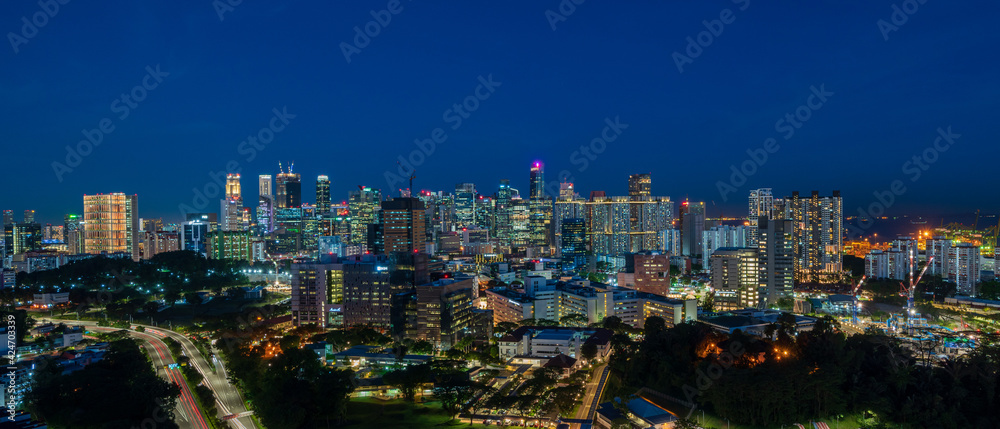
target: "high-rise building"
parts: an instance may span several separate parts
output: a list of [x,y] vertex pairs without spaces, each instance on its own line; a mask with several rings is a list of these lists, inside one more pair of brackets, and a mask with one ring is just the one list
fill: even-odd
[[938,275],[945,279],[948,277],[949,259],[949,250],[952,245],[952,241],[943,236],[935,236],[926,241],[926,251],[930,265],[927,272],[934,275]]
[[208,255],[206,247],[208,233],[213,230],[210,223],[207,218],[201,218],[195,217],[193,218],[189,216],[189,220],[181,223],[180,236],[181,250],[187,250],[196,252],[204,256]]
[[9,225],[14,223],[14,219],[13,210],[3,210],[3,224],[5,225]]
[[561,220],[561,255],[564,266],[572,267],[586,263],[586,221],[582,218],[572,218]]
[[426,213],[424,205],[418,198],[396,198],[382,203],[383,235],[383,245],[386,253],[404,252],[409,253],[417,253],[424,252],[426,247],[425,218]]
[[714,250],[709,259],[711,267],[711,285],[715,292],[714,303],[716,311],[724,311],[758,307],[759,301],[759,277],[761,273],[758,249],[748,248],[725,247]]
[[363,186],[356,191],[352,191],[349,195],[348,208],[350,219],[350,226],[351,242],[355,244],[365,244],[367,237],[368,225],[380,223],[380,207],[382,199],[380,190],[374,189],[369,187]]
[[276,181],[276,208],[300,208],[302,203],[301,196],[301,176],[296,173],[292,173],[293,165],[289,167],[288,172],[281,171],[277,176]]
[[498,238],[501,246],[511,246],[513,232],[511,223],[512,209],[512,193],[509,181],[508,179],[501,179],[498,189],[496,193],[494,214],[495,218],[494,225],[494,230],[491,231],[491,235]]
[[436,281],[416,286],[416,340],[430,341],[437,349],[448,349],[455,345],[466,333],[472,318],[473,301],[478,291],[478,286],[472,276],[461,279],[440,279]]
[[36,223],[13,223],[4,226],[4,237],[5,255],[14,255],[42,249],[43,232],[40,224]]
[[275,199],[272,187],[272,175],[259,175],[258,180],[258,193],[259,197],[257,210],[256,214],[258,227],[262,235],[269,233],[274,230],[275,226],[274,220],[275,208]]
[[680,214],[681,250],[681,254],[687,256],[696,256],[703,250],[702,241],[706,215],[704,202],[696,202],[684,201],[681,205]]
[[330,213],[331,207],[330,180],[327,175],[319,175],[316,184],[316,211],[318,215],[326,215]]
[[[617,256],[649,250],[657,250],[662,247],[660,231],[672,228],[674,206],[669,197],[609,197],[593,193],[591,200],[586,202],[585,209],[590,248],[594,255]],[[639,219],[634,225],[630,220],[633,212],[638,213]],[[633,206],[638,206],[638,210],[633,210]]]
[[23,218],[23,222],[28,224],[33,223],[35,223],[35,210],[27,209],[24,212]]
[[221,205],[220,216],[222,219],[222,230],[227,231],[240,231],[244,229],[243,201],[241,191],[240,174],[227,174],[225,197],[220,201]]
[[460,183],[456,184],[454,197],[455,215],[455,225],[456,229],[476,225],[475,213],[476,193],[475,183]]
[[343,272],[339,264],[320,264],[313,261],[296,260],[291,266],[291,296],[290,300],[292,316],[292,322],[294,326],[315,325],[319,328],[325,329],[333,324],[331,316],[334,312],[341,313],[343,302]]
[[796,277],[805,282],[828,282],[837,281],[842,270],[843,232],[842,226],[843,212],[840,191],[834,190],[831,197],[821,197],[818,191],[813,191],[809,198],[800,198],[799,193],[795,191],[786,203],[794,226],[794,243],[796,258]]
[[64,217],[64,240],[67,245],[67,252],[70,254],[78,254],[83,253],[83,234],[82,217],[77,214],[66,214]]
[[961,295],[974,296],[978,295],[978,285],[981,279],[980,254],[980,247],[969,243],[959,243],[950,247],[948,253],[948,272],[947,279],[957,285],[957,294]]
[[208,233],[206,241],[206,254],[208,258],[217,259],[253,261],[252,243],[250,231],[213,231]]
[[131,253],[133,260],[138,261],[140,256],[139,251],[139,220],[137,206],[137,196],[119,193],[84,195],[84,253],[95,254],[121,252]]
[[584,220],[586,215],[585,200],[579,197],[576,193],[572,183],[564,182],[560,184],[560,193],[554,205],[553,225],[554,239],[554,246],[558,253],[566,246],[562,243],[563,222],[569,219],[579,219]]
[[651,174],[647,173],[643,174],[635,174],[629,176],[629,197],[647,197],[651,196]]
[[627,264],[627,268],[631,268],[634,274],[635,290],[666,297],[670,292],[670,280],[669,276],[670,266],[670,261],[668,256],[657,252],[644,252],[629,255],[628,258],[632,259],[632,264]]
[[529,182],[529,199],[546,198],[545,191],[544,166],[541,162],[537,161],[532,164],[530,169]]
[[530,221],[530,211],[529,200],[516,197],[511,200],[510,218],[511,232],[508,245],[514,248],[525,249],[530,243],[531,234]]
[[[750,239],[749,247],[757,247],[758,225],[758,220],[760,216],[766,216],[772,219],[781,218],[774,215],[775,208],[774,199],[771,188],[763,188],[750,191],[748,216],[749,226],[749,233],[747,237]],[[734,246],[738,248],[743,246]]]
[[[702,255],[712,255],[716,249],[723,247],[731,247],[740,248],[749,247],[756,248],[756,239],[752,240],[753,245],[750,244],[749,233],[749,227],[743,226],[720,225],[708,229],[703,232],[703,248],[701,252]],[[704,265],[710,266],[708,263]]]
[[143,250],[143,259],[149,259],[160,253],[170,252],[174,251],[181,250],[180,236],[180,232],[159,230],[157,231],[144,231]]
[[766,215],[758,218],[758,263],[760,270],[760,291],[761,299],[768,303],[774,304],[779,299],[792,296],[794,288],[794,266],[795,256],[793,242],[793,225],[792,221],[785,219],[770,220]]

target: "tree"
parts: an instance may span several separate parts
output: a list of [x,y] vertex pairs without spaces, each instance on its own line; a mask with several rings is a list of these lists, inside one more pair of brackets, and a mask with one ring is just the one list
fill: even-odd
[[589,321],[588,317],[578,313],[573,313],[562,317],[559,320],[559,325],[561,326],[580,327],[585,326]]
[[598,352],[598,349],[595,342],[587,341],[581,347],[581,353],[582,357],[588,361],[593,360],[596,356]]
[[428,341],[424,340],[421,340],[414,342],[411,349],[413,353],[420,354],[430,354],[434,352],[434,345]]
[[387,384],[397,387],[403,395],[404,398],[409,401],[414,401],[416,392],[418,387],[430,381],[431,373],[430,365],[424,364],[419,365],[412,365],[406,368],[386,373],[383,377],[383,381]]
[[706,312],[711,313],[715,312],[714,305],[714,297],[715,293],[712,292],[705,295],[700,305],[705,313]]
[[200,294],[196,292],[192,292],[184,295],[185,301],[190,304],[194,305],[198,305],[202,303],[202,298]]

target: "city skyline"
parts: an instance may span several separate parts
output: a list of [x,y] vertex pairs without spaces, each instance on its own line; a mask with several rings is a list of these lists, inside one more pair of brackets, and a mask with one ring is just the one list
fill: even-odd
[[[26,181],[48,188],[45,200],[17,192],[4,203],[9,207],[38,209],[41,221],[52,222],[74,209],[66,204],[89,192],[140,194],[143,217],[169,217],[229,161],[236,161],[243,175],[274,174],[278,161],[298,159],[304,195],[313,195],[314,177],[328,174],[335,201],[360,184],[394,195],[406,183],[385,178],[401,158],[417,160],[416,189],[449,190],[454,183],[471,182],[485,190],[507,177],[515,188],[528,190],[522,167],[538,159],[546,163],[549,183],[568,171],[581,195],[597,189],[624,195],[626,175],[651,172],[655,194],[715,203],[727,213],[740,213],[747,191],[757,188],[843,190],[847,215],[872,202],[897,179],[906,184],[888,214],[1000,212],[996,202],[979,200],[975,188],[960,184],[985,180],[995,150],[990,143],[997,90],[988,73],[997,60],[986,54],[999,36],[987,31],[990,12],[969,6],[924,4],[893,31],[877,23],[894,22],[892,4],[779,6],[736,1],[682,6],[581,4],[562,20],[552,17],[559,4],[523,4],[483,9],[467,5],[448,7],[407,3],[348,63],[343,48],[385,3],[346,4],[332,14],[329,5],[285,4],[268,7],[245,4],[220,13],[212,8],[166,8],[154,5],[63,6],[34,36],[5,50],[0,90],[10,102],[1,113],[10,120],[0,133],[13,163],[0,176],[5,182]],[[907,163],[950,129],[957,139],[948,151],[935,152],[926,171]],[[87,136],[101,143],[68,164],[66,148]],[[5,5],[9,17],[33,16],[38,4]],[[247,136],[271,127],[273,142],[248,146]],[[688,41],[713,28],[717,33],[706,46],[690,48]],[[86,23],[104,16],[110,28],[101,34],[85,31]],[[46,60],[55,56],[77,66],[69,76]],[[778,148],[761,163],[761,151],[769,137],[776,139]],[[412,155],[433,138],[442,140],[429,155]],[[271,16],[297,19],[257,31]],[[587,32],[595,26],[622,27],[601,37]],[[751,160],[745,184],[731,172]],[[131,108],[119,95],[132,92],[144,99]],[[21,34],[23,23],[13,18],[2,29]],[[721,30],[714,24],[725,9],[734,14]],[[466,118],[453,106],[467,103]],[[515,34],[505,31],[511,24],[523,30]],[[514,59],[534,66],[512,66]],[[826,100],[817,109],[816,93]]]

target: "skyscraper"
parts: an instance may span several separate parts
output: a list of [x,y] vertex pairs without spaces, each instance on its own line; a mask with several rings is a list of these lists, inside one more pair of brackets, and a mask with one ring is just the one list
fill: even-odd
[[758,218],[758,250],[760,273],[760,293],[767,303],[776,303],[778,299],[788,297],[793,293],[794,283],[794,266],[795,256],[793,242],[793,222],[786,219],[769,220],[765,215]]
[[747,246],[753,247],[757,247],[757,241],[758,220],[760,216],[766,216],[773,219],[777,218],[774,213],[774,199],[771,188],[763,188],[750,191],[748,216],[749,226],[749,233],[748,237],[750,241]]
[[456,184],[454,197],[455,213],[455,225],[456,229],[476,225],[475,213],[476,191],[475,183],[460,183]]
[[957,285],[957,293],[960,295],[973,296],[978,296],[978,284],[981,280],[980,255],[980,247],[969,243],[959,243],[950,247],[948,251],[948,269],[947,280]]
[[362,244],[366,242],[368,229],[368,225],[380,223],[380,207],[382,199],[380,190],[362,186],[356,191],[352,191],[349,195],[348,208],[350,219],[351,244]]
[[67,250],[69,254],[78,254],[83,253],[83,228],[81,224],[82,218],[77,214],[66,214],[64,217],[64,238],[67,245]]
[[651,196],[651,174],[647,173],[643,174],[635,174],[629,176],[629,197],[646,197]]
[[800,198],[799,193],[795,191],[786,203],[791,214],[794,230],[794,243],[796,258],[795,276],[802,282],[832,282],[837,281],[842,270],[842,225],[843,213],[840,192],[836,190],[828,197],[821,197],[818,191],[813,191],[808,199]]
[[5,225],[9,225],[14,223],[14,219],[13,210],[3,210],[3,224]]
[[95,254],[118,252],[130,252],[133,260],[138,261],[140,257],[139,250],[139,218],[137,214],[137,196],[120,193],[84,195],[84,253]]
[[301,196],[301,179],[300,175],[292,172],[294,164],[289,167],[288,172],[281,171],[278,175],[276,181],[277,194],[276,195],[276,208],[300,208],[302,203]]
[[538,198],[545,198],[544,164],[536,160],[532,165],[530,169],[529,183],[530,187],[529,194],[529,198],[533,199]]
[[35,210],[27,209],[25,211],[24,209],[23,222],[26,223],[35,223]]
[[561,256],[564,264],[573,267],[584,263],[586,255],[586,221],[582,218],[570,218],[562,220],[560,224],[561,232]]
[[501,179],[498,189],[496,193],[494,214],[495,218],[493,231],[491,231],[491,235],[498,238],[502,246],[510,246],[512,235],[511,217],[512,213],[512,194],[509,179]]
[[396,252],[415,253],[424,252],[426,247],[425,218],[426,213],[424,205],[418,198],[396,198],[382,203],[383,235],[383,246],[387,254]]
[[266,234],[274,230],[274,191],[271,184],[271,174],[262,174],[257,177],[257,225],[260,229],[261,233]]
[[244,229],[243,202],[241,191],[240,174],[227,174],[225,197],[221,201],[220,217],[222,218],[222,230],[227,231],[240,231]]
[[759,267],[760,259],[758,249],[748,248],[723,247],[714,251],[709,258],[711,269],[711,284],[715,292],[714,302],[716,311],[735,310],[745,308],[756,308],[759,303],[759,277],[761,272]]
[[681,254],[688,256],[697,256],[702,250],[702,243],[705,219],[705,203],[684,201],[681,207]]
[[316,190],[316,211],[318,215],[326,215],[330,213],[331,207],[330,180],[327,175],[320,175],[317,177]]
[[670,262],[668,256],[657,252],[643,252],[629,255],[632,260],[631,266],[633,269],[635,285],[635,289],[639,291],[666,297],[670,291],[670,281],[669,276]]

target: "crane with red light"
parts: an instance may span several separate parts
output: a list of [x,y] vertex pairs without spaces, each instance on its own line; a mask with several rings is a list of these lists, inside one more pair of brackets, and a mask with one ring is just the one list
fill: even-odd
[[917,265],[915,259],[915,250],[911,248],[909,258],[910,269],[909,278],[909,286],[900,281],[900,296],[907,297],[907,304],[906,311],[907,313],[908,327],[916,315],[914,302],[916,286],[919,282],[933,261],[934,257],[932,256],[928,259],[927,263],[917,276],[913,276]]

